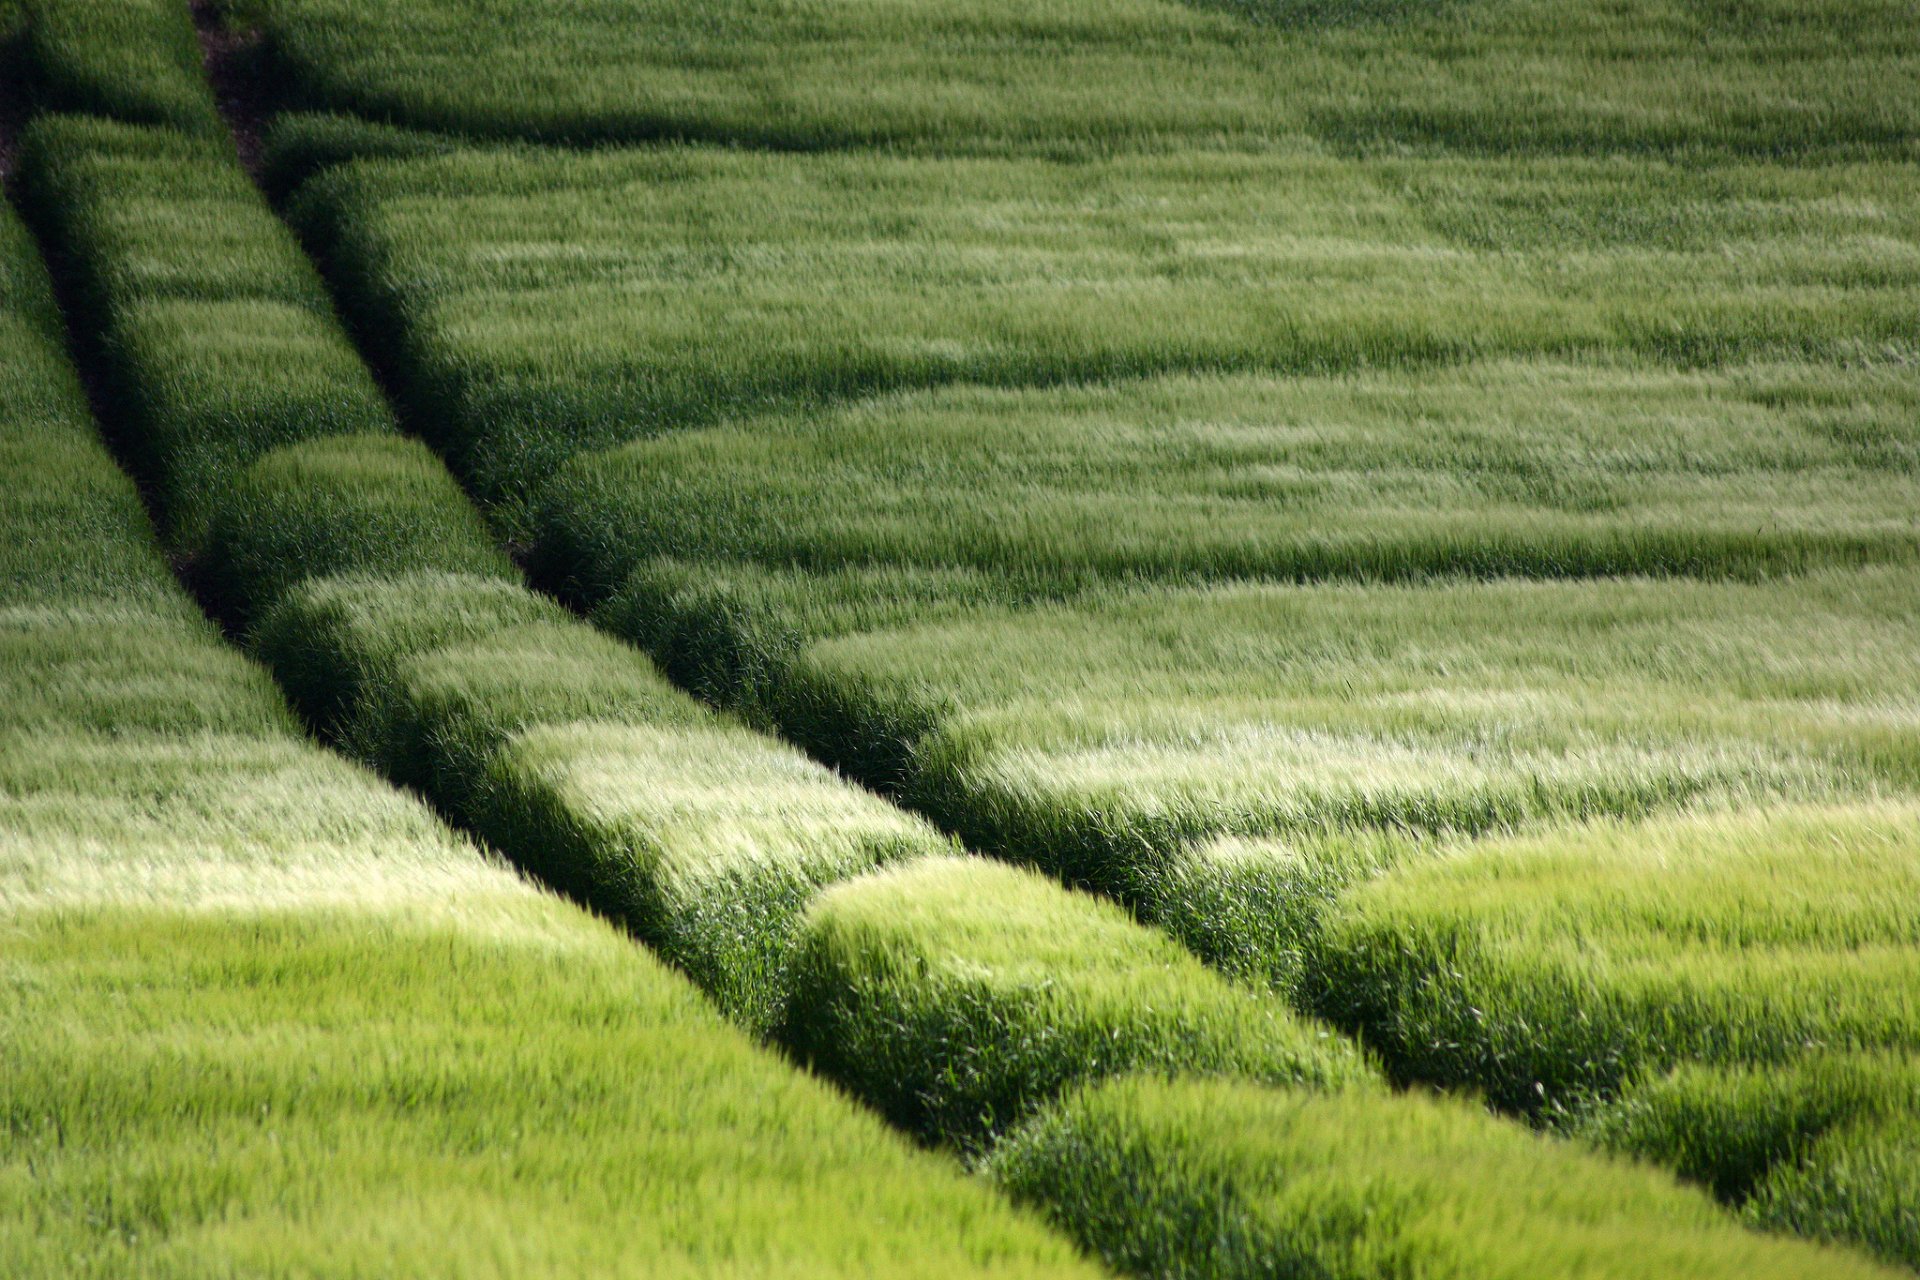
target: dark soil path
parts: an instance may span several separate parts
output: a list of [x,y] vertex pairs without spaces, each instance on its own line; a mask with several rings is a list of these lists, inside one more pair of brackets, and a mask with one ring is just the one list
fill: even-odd
[[222,20],[216,0],[191,0],[190,9],[201,47],[203,64],[219,109],[231,133],[241,163],[255,179],[259,178],[264,130],[268,116],[263,75],[262,38],[257,31],[234,31]]

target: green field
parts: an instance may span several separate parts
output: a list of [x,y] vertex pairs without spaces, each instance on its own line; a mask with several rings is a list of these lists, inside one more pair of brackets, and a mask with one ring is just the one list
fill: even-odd
[[0,0],[0,789],[0,1272],[10,1276],[1312,1276],[1335,1280],[1892,1276],[1920,1269],[1920,594],[1920,26],[1893,0],[1092,0],[525,0]]

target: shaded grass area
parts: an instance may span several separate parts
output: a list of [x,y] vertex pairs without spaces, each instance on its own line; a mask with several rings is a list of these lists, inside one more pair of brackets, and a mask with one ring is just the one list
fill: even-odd
[[828,890],[809,913],[793,958],[793,992],[781,1033],[801,1054],[911,1131],[976,1151],[1073,1084],[1133,1069],[1228,1075],[1313,1086],[1359,1083],[1370,1075],[1349,1043],[1290,1015],[1271,998],[1233,987],[1161,935],[1141,928],[1113,905],[1063,889],[1025,871],[978,859],[945,858],[919,861]]
[[1837,1250],[1760,1237],[1725,1221],[1708,1198],[1644,1167],[1601,1160],[1488,1116],[1470,1105],[1413,1094],[1392,1097],[1265,1088],[1242,1082],[1132,1078],[1089,1089],[1017,1133],[996,1152],[989,1169],[1014,1194],[1037,1204],[1112,1265],[1133,1274],[1175,1277],[1317,1276],[1334,1280],[1402,1274],[1470,1278],[1694,1276],[1859,1276],[1895,1274]]
[[692,9],[662,0],[582,0],[530,10],[505,0],[246,0],[236,8],[266,32],[285,102],[455,133],[592,143],[682,139],[789,148],[880,146],[942,151],[1098,154],[1129,148],[1235,147],[1796,156],[1911,155],[1920,121],[1910,100],[1884,87],[1912,77],[1920,53],[1904,8],[1892,0],[1733,0],[1707,5],[1658,0],[1580,7],[1539,0],[1209,0],[1189,5],[1166,0],[810,0],[802,5],[729,0]]
[[164,126],[225,144],[226,132],[202,73],[200,49],[185,4],[166,0],[20,0],[35,97],[45,109],[101,115],[139,124]]
[[[1900,365],[1911,353],[1911,311],[1919,265],[1912,186],[1892,167],[1639,166],[1603,161],[1386,160],[1188,155],[1080,163],[915,160],[883,155],[776,156],[672,148],[575,156],[480,152],[350,165],[315,178],[291,206],[370,348],[388,360],[417,420],[484,499],[508,502],[510,525],[556,466],[572,453],[772,408],[831,404],[889,390],[963,382],[1029,387],[1170,373],[1319,373],[1420,368],[1477,358],[1522,357],[1707,366],[1818,361],[1807,382],[1845,395],[1867,363]],[[1617,219],[1621,207],[1679,207],[1673,219]],[[1546,240],[1570,252],[1516,252]]]

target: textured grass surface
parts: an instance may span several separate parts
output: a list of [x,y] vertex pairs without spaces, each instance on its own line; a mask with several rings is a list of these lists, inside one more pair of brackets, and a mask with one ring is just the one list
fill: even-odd
[[173,547],[188,553],[202,551],[212,510],[241,467],[281,444],[335,435],[391,433],[395,427],[385,401],[334,318],[327,293],[297,243],[239,169],[227,140],[79,118],[46,117],[25,133],[19,173],[23,202],[73,284],[82,333],[95,346],[125,451],[155,488]]
[[[523,498],[568,453],[772,406],[827,403],[884,390],[966,381],[1025,386],[1172,372],[1321,372],[1418,367],[1473,357],[1575,357],[1587,352],[1709,366],[1758,360],[1823,361],[1812,380],[1845,396],[1865,361],[1905,360],[1919,263],[1912,186],[1896,168],[1636,167],[1615,162],[1387,161],[1194,155],[1069,165],[860,156],[773,156],[677,149],[567,157],[485,153],[347,166],[310,184],[296,211],[375,349],[390,355],[423,424],[486,496]],[[1621,207],[1684,209],[1672,219],[1616,217]]]
[[1645,1073],[1690,1060],[1737,1066],[1790,1064],[1810,1049],[1912,1051],[1920,1044],[1920,1007],[1913,999],[1920,963],[1920,932],[1910,905],[1920,877],[1920,848],[1912,805],[1890,802],[1849,808],[1815,807],[1677,819],[1491,842],[1457,856],[1416,862],[1353,892],[1320,922],[1310,964],[1318,1006],[1338,1023],[1360,1028],[1399,1076],[1482,1088],[1499,1104],[1526,1108],[1557,1107],[1613,1092]]
[[290,593],[262,624],[255,642],[300,702],[348,748],[399,780],[421,787],[522,865],[628,924],[692,974],[726,1011],[756,1030],[771,1025],[783,1004],[787,951],[801,911],[820,888],[892,859],[946,847],[926,824],[839,779],[798,752],[714,715],[665,683],[644,659],[515,584],[454,574],[316,579]]
[[1319,1094],[1220,1081],[1125,1079],[1074,1096],[1004,1143],[990,1165],[1002,1185],[1045,1210],[1112,1265],[1131,1274],[1177,1277],[1304,1275],[1341,1280],[1397,1275],[1480,1280],[1550,1276],[1595,1280],[1660,1275],[1838,1277],[1894,1274],[1843,1252],[1744,1232],[1718,1214],[1706,1197],[1652,1170],[1606,1159],[1500,1121],[1459,1102],[1358,1092]]
[[794,6],[732,0],[691,9],[662,0],[588,0],[528,10],[504,0],[250,0],[239,7],[264,22],[290,99],[433,128],[584,141],[672,136],[796,147],[877,144],[981,151],[1023,146],[1074,152],[1161,145],[1404,147],[1533,151],[1910,155],[1919,121],[1910,102],[1885,87],[1915,74],[1916,38],[1893,0],[1752,1],[1703,7],[1665,0],[1576,9],[1547,0],[1355,0],[1231,0],[1187,5],[1160,0],[1105,0],[1095,5],[1039,0],[814,0]]
[[441,825],[420,803],[303,740],[265,672],[225,646],[173,583],[131,487],[93,436],[71,371],[61,366],[48,284],[10,212],[0,209],[0,423],[10,464],[0,522],[0,958],[10,995],[0,1016],[7,1068],[0,1076],[0,1274],[24,1277],[356,1276],[392,1271],[432,1277],[873,1274],[1088,1275],[1064,1245],[946,1163],[920,1154],[831,1090],[765,1053],[626,937],[521,880]]
[[[186,3],[169,0],[23,0],[27,51],[36,95],[47,108],[106,116],[138,124],[165,126],[224,141],[225,130],[202,72],[201,55]],[[8,25],[0,12],[0,30]]]
[[[1900,691],[1913,685],[1916,644],[1910,575],[1886,569],[1754,584],[1653,581],[1231,588],[1096,596],[1059,606],[1015,610],[943,602],[932,621],[831,634],[881,611],[867,604],[838,615],[784,609],[779,590],[704,601],[697,592],[642,594],[607,619],[662,651],[684,640],[675,668],[726,667],[760,677],[746,695],[791,736],[903,795],[978,846],[1033,860],[1069,877],[1132,896],[1159,884],[1165,860],[1184,845],[1222,835],[1306,835],[1365,825],[1438,833],[1496,830],[1552,816],[1633,815],[1678,805],[1882,790],[1915,781],[1914,708]],[[678,636],[648,626],[664,609],[685,623]],[[812,584],[802,577],[787,589],[804,598]]]
[[803,1056],[907,1128],[934,1140],[976,1149],[1074,1083],[1135,1069],[1239,1075],[1271,1081],[1323,1085],[1359,1082],[1367,1073],[1349,1043],[1290,1015],[1278,1001],[1231,986],[1163,936],[1141,928],[1115,907],[1003,864],[968,858],[936,858],[908,864],[828,890],[808,913],[792,959],[792,994],[780,1035]]
[[648,440],[574,462],[548,497],[545,557],[591,581],[621,583],[637,564],[660,555],[834,571],[848,566],[963,569],[1067,588],[1088,579],[1397,578],[1433,574],[1745,573],[1911,555],[1920,538],[1913,511],[1920,381],[1900,369],[1849,377],[1803,365],[1706,373],[1531,363],[1354,377],[1158,379],[1139,384],[1031,391],[964,388],[880,397],[838,411],[777,416]]
[[1920,1216],[1916,1216],[1920,1152],[1914,1137],[1920,1129],[1920,1060],[1909,1054],[1809,1054],[1796,1060],[1757,1067],[1687,1065],[1647,1080],[1582,1122],[1585,1135],[1612,1148],[1661,1161],[1706,1184],[1758,1224],[1862,1245],[1896,1262],[1920,1266]]

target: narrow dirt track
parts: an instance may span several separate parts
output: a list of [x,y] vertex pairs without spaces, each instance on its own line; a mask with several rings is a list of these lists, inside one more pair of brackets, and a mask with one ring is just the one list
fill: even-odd
[[191,0],[190,9],[201,47],[203,64],[221,114],[230,130],[240,162],[252,177],[259,179],[266,114],[260,64],[262,39],[258,32],[233,32],[222,21],[215,0]]

